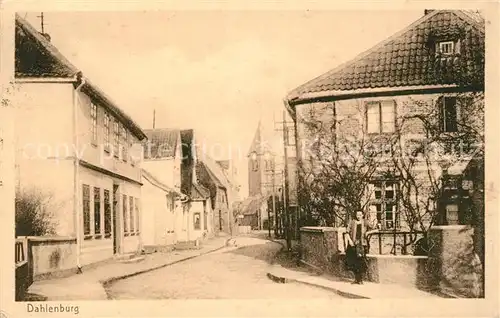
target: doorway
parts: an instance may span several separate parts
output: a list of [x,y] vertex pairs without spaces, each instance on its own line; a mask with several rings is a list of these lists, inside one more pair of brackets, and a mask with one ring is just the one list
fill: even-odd
[[119,187],[116,183],[113,186],[113,214],[112,223],[114,236],[113,239],[113,253],[117,255],[120,251],[120,236],[121,236],[118,229],[119,220],[118,216],[119,212],[119,204],[118,206],[119,199],[119,190],[118,192]]

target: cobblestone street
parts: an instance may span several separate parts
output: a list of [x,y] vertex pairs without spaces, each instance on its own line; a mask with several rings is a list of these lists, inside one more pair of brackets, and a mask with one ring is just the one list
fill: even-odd
[[337,294],[321,289],[293,283],[285,284],[273,283],[266,275],[269,263],[281,247],[279,244],[256,238],[236,238],[237,247],[224,249],[213,253],[134,277],[119,281],[112,285],[108,291],[113,299],[219,299],[230,298],[234,299],[301,298],[340,298]]

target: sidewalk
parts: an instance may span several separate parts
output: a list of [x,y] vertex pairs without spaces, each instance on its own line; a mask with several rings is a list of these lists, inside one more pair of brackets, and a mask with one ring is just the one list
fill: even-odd
[[166,253],[157,253],[146,255],[143,261],[136,263],[124,263],[118,261],[93,268],[86,271],[81,274],[76,274],[66,278],[37,281],[32,284],[28,290],[28,293],[46,297],[48,301],[77,300],[107,300],[106,286],[115,281],[157,269],[212,252],[224,248],[231,237],[226,237],[217,237],[204,242],[199,250],[186,250],[174,251]]
[[279,265],[272,265],[268,271],[267,276],[272,280],[278,283],[288,283],[293,282],[305,284],[330,290],[346,298],[370,299],[393,298],[440,298],[438,296],[422,291],[393,284],[382,284],[366,282],[362,285],[357,285],[332,277],[326,275],[316,276],[309,273],[295,271],[287,269]]

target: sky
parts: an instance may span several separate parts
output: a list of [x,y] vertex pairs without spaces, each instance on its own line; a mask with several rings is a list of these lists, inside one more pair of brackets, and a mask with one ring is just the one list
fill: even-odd
[[[260,119],[268,137],[273,134],[273,118],[282,119],[283,99],[289,91],[352,58],[412,23],[423,15],[423,10],[393,11],[291,11],[213,11],[66,12],[44,12],[45,31],[51,35],[53,44],[93,82],[103,90],[144,129],[152,128],[154,111],[156,128],[194,128],[198,142],[207,145],[210,155],[216,159],[233,159],[238,169],[243,196],[247,195],[247,152]],[[20,13],[40,31],[39,12]]]

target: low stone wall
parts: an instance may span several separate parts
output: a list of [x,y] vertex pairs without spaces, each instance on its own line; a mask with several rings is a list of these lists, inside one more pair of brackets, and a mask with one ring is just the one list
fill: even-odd
[[[306,264],[338,277],[353,279],[353,274],[346,269],[345,262],[343,235],[345,228],[318,227],[305,227],[300,229],[301,241],[301,261]],[[368,264],[368,270],[366,280],[378,283],[388,283],[401,285],[411,287],[426,288],[428,283],[427,257],[423,256],[399,255],[384,255],[370,254],[367,256]]]
[[40,280],[48,277],[57,276],[62,276],[74,273],[77,266],[77,247],[75,238],[67,237],[28,237],[28,262],[30,267],[30,271],[33,276],[33,280]]
[[474,230],[471,226],[455,225],[449,226],[436,226],[431,228],[429,232],[429,245],[430,249],[429,258],[429,267],[433,269],[433,277],[434,287],[445,293],[460,297],[475,298],[480,298],[484,297],[484,270],[479,257],[474,251]]

